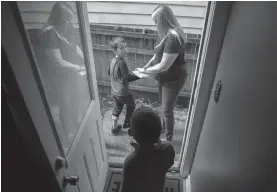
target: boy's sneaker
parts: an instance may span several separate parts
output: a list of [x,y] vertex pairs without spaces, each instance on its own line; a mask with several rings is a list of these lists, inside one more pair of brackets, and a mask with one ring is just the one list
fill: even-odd
[[114,136],[115,135],[121,130],[122,126],[120,125],[119,124],[116,128],[112,127],[111,132]]
[[130,122],[124,122],[123,127],[125,129],[130,128]]

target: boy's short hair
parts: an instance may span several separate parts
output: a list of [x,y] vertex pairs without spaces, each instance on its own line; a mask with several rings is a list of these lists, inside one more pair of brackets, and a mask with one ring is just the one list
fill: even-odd
[[136,109],[133,114],[131,120],[131,134],[134,138],[139,144],[152,145],[155,143],[157,143],[161,134],[161,129],[162,127],[160,117],[150,108],[142,107],[137,109]]
[[124,38],[120,37],[112,37],[114,38],[110,41],[110,45],[113,51],[116,51],[120,45],[125,44],[126,44],[126,40]]

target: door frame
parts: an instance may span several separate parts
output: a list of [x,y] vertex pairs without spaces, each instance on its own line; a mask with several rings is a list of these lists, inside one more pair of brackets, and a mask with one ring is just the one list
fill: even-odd
[[178,167],[183,178],[188,177],[192,167],[196,151],[206,113],[213,88],[214,80],[223,43],[232,5],[232,2],[213,2],[209,1],[207,6],[206,17],[203,29],[203,32],[200,43],[199,55],[198,56],[191,97],[189,106],[188,119],[185,126],[185,130],[181,149],[181,153]]
[[[57,156],[63,157],[63,152],[56,141],[55,134],[48,130],[53,130],[49,118],[42,118],[45,117],[49,117],[45,110],[38,113],[34,110],[36,106],[45,107],[43,99],[40,92],[40,88],[35,79],[32,67],[35,63],[33,58],[31,49],[28,45],[28,41],[23,24],[19,22],[21,19],[16,2],[2,2],[2,15],[4,19],[2,22],[2,41],[1,45],[4,50],[8,60],[9,69],[11,69],[11,73],[7,72],[11,75],[10,80],[11,84],[4,88],[9,98],[14,97],[13,100],[9,100],[10,109],[17,124],[17,128],[23,139],[34,156],[39,162],[44,169],[44,171],[48,171],[49,175],[51,179],[50,183],[55,183],[57,191],[62,191],[57,181],[57,177],[53,169]],[[22,76],[23,73],[33,74],[30,76]],[[20,58],[21,63],[17,62]],[[23,67],[22,63],[27,64]],[[35,87],[35,89],[31,89],[31,87]],[[42,129],[37,129],[38,126]],[[40,136],[45,135],[45,138]],[[50,143],[56,143],[54,145]]]
[[[30,40],[21,17],[20,11],[17,2],[4,2],[2,5],[2,13],[5,18],[2,24],[3,29],[2,34],[2,46],[6,53],[13,76],[20,94],[14,109],[14,117],[20,126],[18,128],[23,138],[30,147],[34,156],[38,158],[45,169],[49,171],[52,178],[50,182],[54,182],[61,181],[65,172],[64,168],[59,171],[59,173],[54,170],[57,156],[65,158],[71,154],[65,154],[62,147],[51,113],[42,84],[36,64],[36,59],[31,44]],[[77,8],[80,25],[81,33],[84,39],[82,39],[85,58],[85,64],[87,68],[87,75],[90,94],[92,97],[89,107],[93,103],[100,107],[96,76],[94,65],[94,60],[92,50],[92,44],[86,42],[91,42],[91,37],[85,34],[90,34],[90,28],[85,26],[88,25],[88,17],[82,17],[82,14],[87,14],[85,2],[75,2]],[[105,146],[104,139],[103,131],[99,136],[100,146],[103,153],[105,162],[107,162],[107,154]],[[41,111],[36,111],[37,107],[46,109]],[[102,126],[102,119],[99,120],[99,126]],[[20,106],[27,106],[21,110]],[[76,134],[77,135],[80,130],[79,128]],[[23,74],[32,74],[27,76]],[[87,64],[91,62],[91,66]],[[7,88],[6,92],[10,92]],[[24,126],[28,123],[28,127]]]

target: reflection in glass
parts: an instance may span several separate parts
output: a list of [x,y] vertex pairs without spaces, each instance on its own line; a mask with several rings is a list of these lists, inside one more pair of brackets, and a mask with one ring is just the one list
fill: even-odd
[[[53,5],[48,18],[44,25],[37,31],[37,39],[32,41],[32,46],[35,53],[36,61],[40,76],[53,119],[65,152],[66,153],[70,146],[75,136],[83,118],[88,108],[91,98],[89,91],[88,83],[82,44],[81,39],[78,18],[76,12],[76,3],[56,2]],[[36,2],[39,8],[40,3]],[[24,2],[31,4],[34,2]]]

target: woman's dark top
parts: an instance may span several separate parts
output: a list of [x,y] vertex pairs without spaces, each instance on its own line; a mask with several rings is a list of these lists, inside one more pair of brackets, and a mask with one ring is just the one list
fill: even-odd
[[76,54],[76,48],[77,42],[74,40],[77,40],[78,36],[73,36],[72,31],[70,35],[64,33],[63,36],[67,41],[61,39],[58,34],[55,27],[51,25],[47,25],[41,29],[40,33],[39,46],[36,52],[36,56],[39,67],[39,70],[42,78],[42,82],[44,86],[47,93],[51,100],[56,100],[61,97],[60,93],[64,90],[60,90],[73,82],[71,80],[74,74],[74,76],[78,73],[73,70],[66,67],[61,66],[54,58],[49,57],[46,53],[47,50],[53,50],[57,49],[60,50],[63,59],[74,64],[82,64],[85,62]]
[[79,45],[81,41],[76,29],[72,28],[68,29],[66,33],[60,35],[66,40],[62,40],[58,35],[58,33],[54,27],[50,25],[49,25],[42,29],[41,38],[41,45],[43,46],[45,50],[48,49],[59,49],[61,53],[63,59],[71,63],[76,64],[81,64],[81,66],[84,62],[77,53],[76,51],[76,47],[78,44],[81,49],[83,47]]
[[177,36],[177,32],[169,32],[167,36],[160,47],[156,48],[155,47],[156,59],[156,64],[161,62],[163,55],[163,53],[177,53],[179,54],[173,64],[170,66],[168,70],[158,74],[157,79],[158,81],[163,82],[174,82],[181,76],[186,74],[187,73],[185,67],[185,48],[180,43]]

